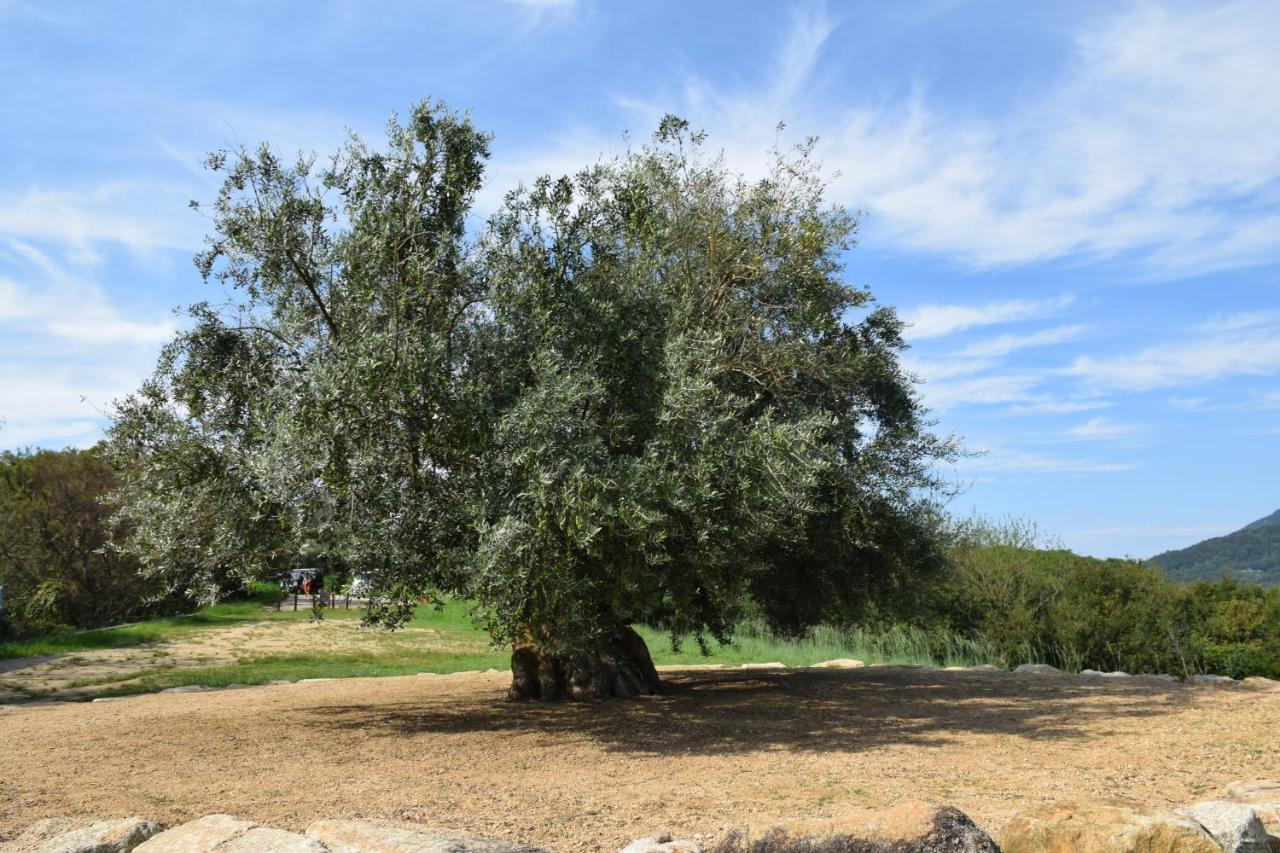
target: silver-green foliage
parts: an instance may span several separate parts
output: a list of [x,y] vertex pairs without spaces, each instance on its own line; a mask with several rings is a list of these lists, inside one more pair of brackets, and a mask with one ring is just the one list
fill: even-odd
[[586,648],[621,625],[645,619],[679,636],[727,638],[748,596],[783,630],[854,613],[869,600],[904,596],[912,578],[939,563],[923,495],[936,486],[929,466],[953,448],[929,432],[911,382],[899,364],[900,321],[843,278],[842,255],[852,245],[857,218],[828,203],[808,145],[775,159],[767,179],[739,179],[678,119],[665,120],[652,144],[563,178],[542,178],[509,196],[486,225],[467,220],[488,153],[488,137],[440,105],[422,104],[404,124],[392,121],[384,151],[354,138],[323,167],[308,158],[287,165],[268,148],[210,157],[225,183],[213,207],[214,232],[197,266],[232,295],[225,306],[195,305],[192,326],[166,348],[154,377],[119,408],[111,442],[127,483],[118,499],[135,531],[131,544],[151,573],[210,596],[239,580],[274,573],[306,545],[374,577],[391,602],[371,616],[395,624],[415,597],[430,590],[471,597],[496,642],[531,642],[558,653]]

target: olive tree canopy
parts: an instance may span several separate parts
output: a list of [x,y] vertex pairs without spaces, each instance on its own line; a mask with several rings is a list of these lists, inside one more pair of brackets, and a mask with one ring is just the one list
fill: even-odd
[[842,257],[853,241],[857,218],[823,201],[823,182],[806,146],[775,158],[768,177],[753,182],[734,175],[680,119],[665,119],[651,145],[512,193],[485,224],[470,214],[488,155],[488,139],[464,116],[424,103],[403,123],[392,121],[383,151],[354,138],[323,167],[310,158],[286,165],[268,148],[210,157],[225,183],[213,207],[213,235],[197,263],[204,277],[228,286],[228,304],[194,306],[191,326],[166,347],[154,377],[119,405],[111,445],[127,477],[119,501],[136,532],[132,544],[150,573],[213,595],[238,581],[276,572],[307,543],[372,576],[386,596],[369,618],[396,625],[426,591],[468,598],[495,641],[513,648],[514,697],[633,695],[657,689],[657,675],[632,624],[643,621],[698,640],[727,640],[748,601],[780,629],[796,631],[823,619],[849,619],[928,572],[941,559],[928,522],[933,463],[952,454],[951,442],[934,436],[899,357],[901,322],[866,290],[844,284]]

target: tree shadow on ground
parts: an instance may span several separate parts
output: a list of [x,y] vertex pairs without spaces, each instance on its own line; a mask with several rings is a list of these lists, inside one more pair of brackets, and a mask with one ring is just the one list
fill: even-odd
[[854,670],[738,670],[665,673],[663,695],[630,701],[538,703],[517,703],[498,696],[470,700],[430,696],[430,681],[424,682],[422,701],[384,705],[329,705],[308,709],[317,729],[394,735],[506,733],[594,739],[608,750],[655,754],[729,754],[769,749],[821,752],[857,752],[888,744],[943,745],[954,736],[969,734],[1005,735],[1034,740],[1096,737],[1107,733],[1105,723],[1155,717],[1175,712],[1193,702],[1192,687],[1148,681],[1107,682],[1071,677],[1029,677],[1004,674],[953,673],[921,668],[879,667]]

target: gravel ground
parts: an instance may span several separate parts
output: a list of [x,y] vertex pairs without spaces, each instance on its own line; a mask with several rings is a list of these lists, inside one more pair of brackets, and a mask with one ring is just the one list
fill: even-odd
[[1073,796],[1125,796],[1155,805],[1188,803],[1232,781],[1272,776],[1280,763],[1280,694],[1221,687],[875,667],[856,670],[666,671],[667,694],[650,699],[594,704],[517,704],[502,698],[508,675],[492,674],[337,680],[203,693],[148,695],[110,702],[0,708],[0,832],[12,832],[45,816],[142,816],[168,824],[219,811],[297,830],[316,818],[350,816],[407,820],[451,830],[533,842],[555,851],[608,849],[662,827],[684,835],[716,835],[731,826],[819,821],[853,829],[875,810],[912,800],[955,805],[992,831],[1023,805]]

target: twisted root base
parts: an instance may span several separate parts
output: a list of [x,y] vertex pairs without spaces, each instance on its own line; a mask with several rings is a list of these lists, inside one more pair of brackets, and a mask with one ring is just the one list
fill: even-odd
[[657,694],[661,686],[658,674],[643,639],[629,626],[622,626],[596,649],[573,658],[543,652],[537,646],[526,644],[514,647],[512,658],[513,681],[508,695],[511,699],[552,701],[560,698],[585,699],[628,698]]

